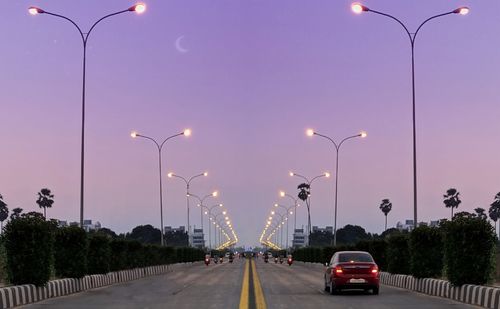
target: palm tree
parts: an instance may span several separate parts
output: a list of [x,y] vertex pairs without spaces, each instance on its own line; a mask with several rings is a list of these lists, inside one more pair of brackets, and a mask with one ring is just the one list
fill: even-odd
[[476,213],[477,217],[485,220],[487,219],[487,214],[486,216],[485,210],[484,208],[478,207],[479,208],[475,208],[474,210]]
[[311,233],[311,227],[310,208],[309,198],[310,194],[310,185],[307,183],[303,183],[297,186],[298,191],[299,189],[298,198],[301,200],[306,202],[307,209],[308,213],[308,235],[312,234]]
[[392,208],[392,204],[389,199],[383,199],[382,202],[379,207],[382,212],[384,213],[385,217],[385,230],[387,230],[387,216],[389,212],[390,212]]
[[46,219],[46,208],[51,208],[53,203],[54,203],[54,199],[53,201],[54,196],[49,189],[45,188],[38,193],[38,198],[36,202],[37,203],[39,207],[44,209],[44,216]]
[[3,227],[3,223],[8,217],[8,211],[7,204],[3,201],[3,197],[0,193],[0,233],[2,233]]
[[12,214],[11,212],[10,219],[13,220],[19,218],[19,217],[21,214],[23,210],[23,209],[18,207],[13,209],[12,210]]
[[447,190],[445,195],[443,195],[444,200],[443,202],[447,208],[451,208],[451,219],[453,219],[453,209],[458,207],[460,205],[461,201],[459,197],[459,193],[456,189],[452,188],[451,188]]
[[499,218],[500,220],[500,192],[498,193],[497,193],[492,204],[490,205],[489,212],[489,216],[495,223],[495,231],[497,234],[497,222]]

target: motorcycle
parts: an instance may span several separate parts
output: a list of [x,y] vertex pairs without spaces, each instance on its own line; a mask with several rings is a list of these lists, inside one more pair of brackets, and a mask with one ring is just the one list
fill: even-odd
[[288,265],[291,266],[293,262],[293,260],[290,256],[287,261]]
[[218,258],[216,257],[213,258],[215,264],[218,264]]
[[281,256],[279,259],[280,264],[283,264],[283,259]]
[[233,258],[231,256],[229,259],[230,264],[231,263],[233,263]]
[[264,258],[264,262],[267,263],[269,262],[269,260],[267,256],[265,257]]
[[220,257],[220,262],[222,265],[223,261],[223,257]]
[[278,263],[278,259],[279,258],[275,257],[274,262],[277,263]]
[[210,263],[210,258],[205,258],[205,263],[207,267]]

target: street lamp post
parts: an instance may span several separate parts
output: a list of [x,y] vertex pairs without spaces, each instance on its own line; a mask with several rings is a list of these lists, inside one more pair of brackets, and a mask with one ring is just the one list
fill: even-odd
[[[278,215],[279,217],[278,228],[280,228],[280,244],[282,248],[283,246],[283,226],[285,223],[285,221],[288,221],[288,212],[287,212],[284,214],[280,214],[280,213],[276,211],[272,211],[271,214],[274,215]],[[277,204],[275,204],[275,207],[277,207]]]
[[467,15],[470,10],[468,7],[460,7],[452,11],[433,16],[427,19],[419,25],[414,33],[411,33],[403,22],[391,15],[371,9],[358,3],[353,3],[351,7],[354,13],[359,14],[363,12],[370,12],[387,17],[397,22],[403,27],[409,38],[411,47],[411,63],[412,85],[412,121],[413,143],[413,184],[414,206],[414,226],[417,227],[417,167],[416,134],[416,101],[415,78],[415,69],[414,50],[416,37],[420,29],[428,22],[434,19],[453,14]]
[[131,133],[131,137],[134,138],[140,137],[151,141],[157,146],[158,152],[159,179],[159,193],[160,207],[161,237],[161,245],[164,246],[164,237],[163,232],[164,234],[163,217],[163,204],[162,181],[162,151],[163,147],[167,141],[173,138],[184,135],[184,136],[189,137],[191,134],[191,130],[187,129],[182,132],[168,137],[160,143],[155,140],[154,138],[134,132]]
[[[194,194],[190,193],[187,194],[187,198],[192,197],[196,198],[199,202],[199,205],[203,205],[204,200],[210,197],[217,197],[219,192],[215,191],[210,194],[206,195],[202,198]],[[203,207],[197,206],[200,207],[200,212],[201,228],[203,231],[203,213],[202,208]]]
[[127,9],[106,15],[95,22],[87,33],[84,33],[78,25],[74,21],[67,17],[62,15],[49,12],[37,7],[32,6],[28,10],[31,15],[45,14],[66,20],[73,24],[77,29],[81,37],[83,45],[83,60],[82,83],[82,106],[81,129],[81,149],[80,172],[80,227],[83,227],[84,213],[84,159],[85,115],[86,89],[86,54],[87,42],[90,34],[97,24],[107,18],[127,12],[135,12],[139,14],[143,13],[147,7],[142,3],[138,3]]
[[191,246],[191,241],[190,237],[191,233],[190,226],[190,213],[189,194],[190,184],[192,180],[202,176],[208,176],[208,172],[201,173],[193,176],[188,179],[182,176],[175,174],[171,172],[166,175],[170,178],[174,177],[177,178],[181,179],[185,182],[186,186],[186,192],[187,222],[188,238],[188,242]]
[[294,212],[289,210],[296,206],[294,205],[287,207],[277,203],[276,204],[275,202],[274,207],[280,207],[284,209],[285,209],[286,213],[286,219],[287,217],[286,224],[286,250],[288,251],[289,230],[289,226],[288,215],[290,214],[294,214],[292,213]]
[[[198,205],[202,211],[204,207],[207,211],[204,213],[208,215],[209,220],[208,224],[209,240],[209,249],[211,249],[211,231],[210,222],[212,218],[212,209],[216,207],[223,207],[223,204],[217,204],[210,207],[208,207],[200,203]],[[202,218],[202,223],[203,221],[203,216]],[[202,213],[203,215],[203,212]]]
[[280,196],[282,197],[286,197],[291,198],[294,203],[294,232],[295,234],[296,226],[297,212],[298,202],[298,198],[295,198],[291,195],[283,191],[280,191]]
[[[311,186],[314,181],[319,178],[324,177],[328,178],[330,177],[330,173],[326,172],[323,174],[314,177],[310,180],[306,177],[302,175],[298,174],[294,172],[290,172],[289,175],[293,177],[294,176],[301,178],[305,180],[309,187],[309,193],[311,192],[312,188]],[[311,230],[310,208],[310,194],[307,198],[306,202],[308,210],[308,226],[307,228],[308,236],[310,236]],[[308,242],[309,244],[309,239]]]
[[335,190],[334,213],[334,241],[333,245],[336,246],[336,242],[337,218],[337,210],[338,190],[338,186],[339,164],[339,152],[341,147],[345,141],[359,137],[364,138],[368,135],[364,131],[356,135],[350,136],[343,139],[340,143],[336,143],[333,139],[325,135],[318,133],[311,129],[307,129],[307,136],[312,136],[316,135],[324,138],[330,141],[334,146],[336,151],[336,155],[335,182]]
[[[218,214],[215,214],[213,217],[215,222],[217,223],[215,224],[220,224],[217,220],[217,218],[221,215],[225,216],[228,213],[225,210]],[[217,242],[217,231],[215,227],[214,229],[214,241],[216,245]],[[219,242],[221,238],[220,237],[220,232],[219,235]]]

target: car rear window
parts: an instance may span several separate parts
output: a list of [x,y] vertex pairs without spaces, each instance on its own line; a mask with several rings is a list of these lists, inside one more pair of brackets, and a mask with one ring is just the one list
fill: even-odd
[[363,253],[341,253],[343,254],[339,254],[339,262],[374,262],[372,258],[369,254]]

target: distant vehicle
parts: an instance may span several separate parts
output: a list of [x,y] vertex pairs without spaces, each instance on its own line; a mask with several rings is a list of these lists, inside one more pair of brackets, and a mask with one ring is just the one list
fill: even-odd
[[229,252],[226,252],[225,255],[226,258],[229,258],[230,254]]
[[288,255],[287,260],[288,265],[291,266],[293,262],[293,258],[292,255]]
[[274,255],[270,252],[267,253],[268,258],[272,258],[273,256]]
[[330,263],[326,263],[326,270],[324,276],[324,286],[326,291],[333,295],[343,289],[361,289],[366,291],[371,290],[374,295],[379,295],[379,269],[373,258],[368,252],[360,251],[341,251],[335,253],[331,259]]
[[205,258],[205,263],[207,267],[210,263],[210,255],[206,255]]

